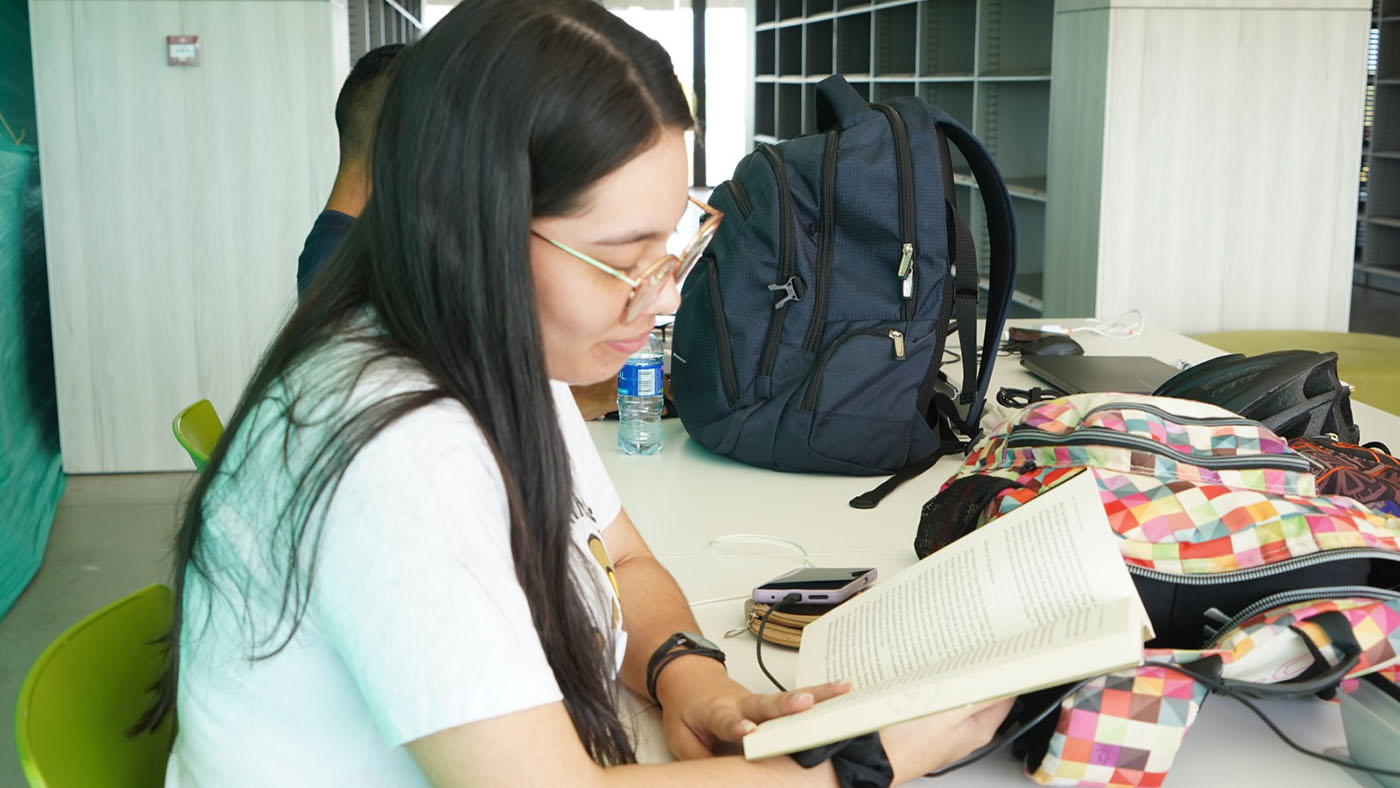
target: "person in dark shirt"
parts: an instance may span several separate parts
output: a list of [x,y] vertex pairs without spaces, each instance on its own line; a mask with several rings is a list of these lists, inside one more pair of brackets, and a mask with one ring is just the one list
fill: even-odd
[[[370,194],[371,153],[373,134],[385,90],[389,82],[389,68],[404,45],[396,44],[379,47],[368,52],[358,60],[344,83],[336,103],[335,118],[339,134],[340,162],[336,178],[324,210],[317,216],[298,261],[297,279],[298,295],[304,294],[315,274],[340,243],[363,209]],[[616,412],[616,380],[610,380],[587,386],[575,386],[571,388],[583,417],[590,421]]]
[[338,131],[340,155],[338,172],[324,210],[317,216],[298,259],[297,284],[299,295],[305,292],[311,280],[348,231],[364,208],[370,192],[370,157],[373,135],[384,93],[389,81],[389,67],[405,45],[394,44],[379,47],[368,52],[357,61],[341,89],[335,106],[335,119]]

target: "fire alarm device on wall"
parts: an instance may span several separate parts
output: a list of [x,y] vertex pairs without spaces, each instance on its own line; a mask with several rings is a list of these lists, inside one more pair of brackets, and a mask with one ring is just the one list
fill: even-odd
[[199,66],[199,47],[197,35],[170,35],[166,37],[168,56],[168,66]]

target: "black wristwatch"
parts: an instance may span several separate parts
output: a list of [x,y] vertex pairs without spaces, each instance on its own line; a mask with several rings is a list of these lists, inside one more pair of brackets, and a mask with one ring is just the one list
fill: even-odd
[[646,685],[647,691],[651,698],[660,706],[660,702],[656,694],[656,683],[661,670],[672,661],[680,657],[694,654],[711,658],[723,664],[725,660],[725,653],[712,642],[697,633],[682,631],[674,634],[665,640],[653,654],[648,663]]

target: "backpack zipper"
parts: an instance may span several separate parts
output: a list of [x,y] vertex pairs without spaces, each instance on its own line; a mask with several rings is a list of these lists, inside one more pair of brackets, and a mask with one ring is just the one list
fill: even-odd
[[1218,573],[1191,575],[1166,572],[1129,563],[1125,565],[1131,574],[1154,580],[1191,586],[1202,586],[1233,583],[1259,579],[1321,564],[1344,560],[1361,558],[1400,561],[1400,554],[1375,548],[1340,548],[1287,559],[1277,563],[1264,566]]
[[912,320],[914,309],[915,199],[912,162],[906,126],[896,110],[887,104],[872,104],[872,108],[885,115],[891,128],[895,144],[895,155],[899,194],[901,252],[897,275],[901,282],[902,320]]
[[[1372,479],[1377,479],[1388,472],[1397,470],[1396,466],[1387,463],[1381,459],[1381,454],[1376,450],[1362,446],[1341,441],[1340,438],[1329,432],[1320,436],[1304,439],[1313,447],[1325,453],[1338,453],[1348,457],[1355,456],[1343,451],[1338,451],[1339,447],[1366,452],[1370,460],[1377,466],[1366,470],[1349,464],[1329,465],[1311,453],[1299,452],[1302,456],[1307,457],[1314,466],[1319,489],[1323,481],[1343,470],[1349,470]],[[1320,438],[1328,438],[1332,445],[1317,442]]]
[[733,201],[742,218],[746,219],[752,214],[752,204],[746,189],[740,181],[731,179],[722,184],[728,187],[728,190]]
[[1347,452],[1337,449],[1354,449],[1360,452],[1365,452],[1376,467],[1366,470],[1349,465],[1327,466],[1319,461],[1318,466],[1326,470],[1325,476],[1339,470],[1348,469],[1373,478],[1378,477],[1387,472],[1399,469],[1391,460],[1384,459],[1382,453],[1375,449],[1342,441],[1339,437],[1329,433],[1322,436],[1331,440],[1332,446],[1318,443],[1315,438],[1308,441],[1323,451],[1333,451],[1347,456]]
[[1181,424],[1210,426],[1214,425],[1227,426],[1244,426],[1263,427],[1259,421],[1236,417],[1193,417],[1176,414],[1146,403],[1134,402],[1116,402],[1103,404],[1090,409],[1083,414],[1082,420],[1087,420],[1090,416],[1109,410],[1140,410],[1157,416],[1165,420]]
[[1303,472],[1311,472],[1312,465],[1304,458],[1295,454],[1199,457],[1181,452],[1152,440],[1099,427],[1082,427],[1068,435],[1055,435],[1033,427],[1017,426],[1010,431],[1005,442],[1006,447],[1098,445],[1135,449],[1165,457],[1184,464],[1205,468],[1234,470],[1273,469]]
[[[765,144],[759,148],[775,172],[780,213],[779,263],[777,284],[789,283],[795,275],[795,240],[793,236],[793,216],[787,176],[781,156],[773,146]],[[770,320],[759,362],[758,376],[771,377],[776,361],[776,355],[786,314],[786,302],[779,302],[782,306],[775,308]]]
[[896,329],[863,328],[847,331],[830,344],[823,353],[813,371],[807,390],[803,396],[802,410],[810,411],[814,408],[821,381],[827,365],[837,348],[848,340],[858,336],[886,337],[891,340],[894,358],[901,361],[906,358],[905,338],[903,333]]
[[838,133],[830,130],[826,135],[821,184],[821,244],[816,263],[814,283],[814,304],[804,343],[804,350],[815,353],[819,350],[827,313],[829,281],[835,242],[835,185]]
[[706,261],[708,268],[708,284],[711,303],[712,315],[716,329],[717,351],[722,385],[730,407],[738,400],[739,394],[733,361],[731,341],[722,302],[717,266],[713,257],[708,257]]
[[1216,647],[1222,638],[1245,621],[1271,609],[1302,601],[1319,600],[1333,598],[1368,598],[1384,601],[1400,600],[1400,592],[1369,586],[1330,586],[1286,591],[1271,595],[1252,603],[1220,625],[1202,648]]

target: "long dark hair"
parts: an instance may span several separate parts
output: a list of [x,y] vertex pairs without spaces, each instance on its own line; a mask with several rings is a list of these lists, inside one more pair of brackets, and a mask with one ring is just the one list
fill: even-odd
[[[176,543],[176,615],[169,639],[169,665],[157,687],[158,701],[137,727],[150,731],[175,708],[187,573],[212,578],[214,560],[201,538],[207,501],[229,475],[257,471],[229,458],[231,446],[252,446],[269,429],[280,431],[281,457],[290,457],[300,429],[318,425],[329,434],[294,471],[295,491],[277,519],[272,547],[282,568],[281,609],[276,624],[255,643],[254,658],[265,658],[285,648],[305,613],[313,575],[322,512],[351,460],[370,439],[407,413],[439,399],[456,399],[476,418],[495,456],[507,490],[515,572],[530,602],[532,618],[573,723],[591,756],[601,764],[635,759],[615,709],[611,651],[595,648],[599,635],[577,586],[571,532],[572,479],[545,367],[529,263],[529,223],[533,217],[571,214],[588,187],[648,147],[665,128],[690,128],[691,116],[667,54],[659,45],[589,0],[467,0],[398,57],[374,138],[372,195],[362,215],[262,358],[208,466],[195,485]],[[433,387],[349,408],[347,393],[370,365],[387,358],[409,359],[425,371]],[[352,362],[296,389],[286,383],[299,364],[332,341],[361,345]],[[370,313],[376,330],[346,337]]]

